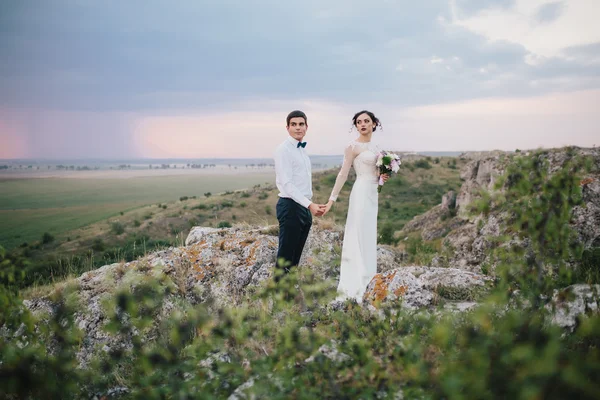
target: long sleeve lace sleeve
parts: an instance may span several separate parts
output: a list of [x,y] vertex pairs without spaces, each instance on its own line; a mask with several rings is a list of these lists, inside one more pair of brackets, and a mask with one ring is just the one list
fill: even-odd
[[346,148],[344,152],[344,157],[342,166],[337,176],[331,195],[329,199],[335,201],[336,201],[339,194],[343,186],[346,181],[351,167],[354,159],[356,155],[354,151],[354,146],[350,143]]

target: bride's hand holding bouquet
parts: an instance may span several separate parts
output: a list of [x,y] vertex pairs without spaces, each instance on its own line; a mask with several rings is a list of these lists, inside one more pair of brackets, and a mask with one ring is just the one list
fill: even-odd
[[389,178],[391,173],[397,173],[401,164],[400,157],[396,154],[384,151],[380,151],[378,155],[376,163],[376,167],[378,168],[379,176],[378,186],[377,190],[379,194],[384,184]]

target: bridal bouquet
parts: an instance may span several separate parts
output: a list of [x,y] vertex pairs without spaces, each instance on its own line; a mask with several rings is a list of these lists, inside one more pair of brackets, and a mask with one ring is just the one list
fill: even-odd
[[381,191],[382,187],[384,184],[383,179],[380,175],[386,174],[390,174],[390,172],[397,173],[399,169],[401,163],[400,158],[398,155],[384,151],[380,151],[378,155],[376,165],[379,171],[380,176],[377,189],[379,194]]

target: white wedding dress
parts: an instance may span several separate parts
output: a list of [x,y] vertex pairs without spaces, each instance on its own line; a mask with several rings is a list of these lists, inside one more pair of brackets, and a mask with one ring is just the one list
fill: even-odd
[[342,251],[340,277],[338,288],[338,300],[353,298],[360,304],[367,286],[377,271],[377,246],[378,180],[378,174],[376,164],[378,149],[372,142],[364,143],[353,141],[346,148],[344,154],[344,161],[329,199],[336,201],[340,191],[347,179],[350,167],[354,167],[357,177],[351,191]]

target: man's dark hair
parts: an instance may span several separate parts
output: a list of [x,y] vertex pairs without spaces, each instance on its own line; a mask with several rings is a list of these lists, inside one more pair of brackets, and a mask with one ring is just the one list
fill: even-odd
[[304,119],[306,125],[307,123],[307,118],[305,113],[299,110],[295,110],[291,112],[290,112],[287,117],[286,120],[286,126],[289,126],[290,122],[291,119],[300,117]]

